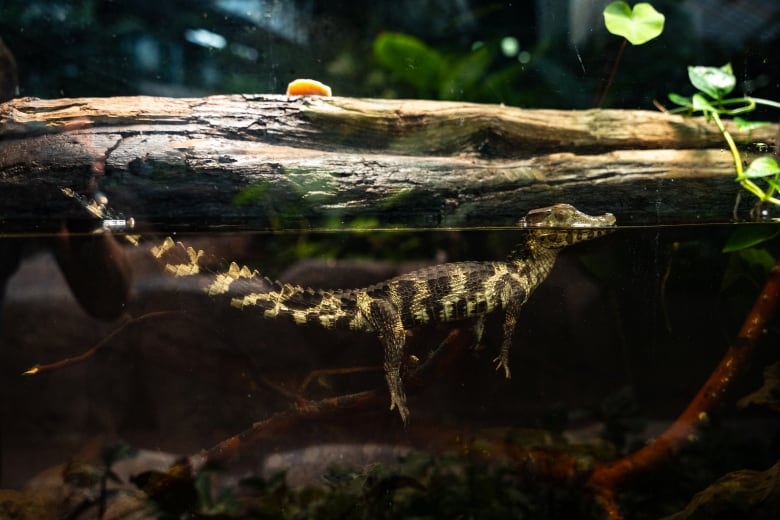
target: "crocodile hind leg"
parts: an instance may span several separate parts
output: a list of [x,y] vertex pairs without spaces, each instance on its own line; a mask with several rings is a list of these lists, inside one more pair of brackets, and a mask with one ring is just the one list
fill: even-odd
[[367,295],[360,295],[358,299],[358,308],[370,325],[378,334],[384,349],[384,361],[383,366],[391,400],[390,409],[397,408],[404,423],[408,422],[409,412],[406,402],[406,397],[401,376],[401,371],[405,349],[406,332],[397,309],[388,300],[372,298]]
[[516,327],[517,319],[523,302],[516,300],[510,300],[506,308],[503,327],[503,338],[499,355],[493,362],[497,362],[496,370],[500,370],[503,366],[506,378],[510,380],[511,376],[509,365],[509,354],[513,336]]
[[384,362],[383,366],[391,400],[390,408],[391,410],[397,407],[399,413],[404,423],[408,423],[409,410],[406,404],[406,397],[401,376],[401,370],[404,352],[405,334],[403,331],[400,335],[384,336],[380,337],[384,347]]

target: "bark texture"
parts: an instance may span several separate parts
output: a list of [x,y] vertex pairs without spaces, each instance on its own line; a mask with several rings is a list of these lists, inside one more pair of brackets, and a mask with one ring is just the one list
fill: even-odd
[[[192,99],[137,97],[39,100],[25,97],[0,105],[0,226],[11,230],[52,225],[62,219],[84,213],[59,191],[65,186],[86,194],[98,189],[107,195],[113,208],[143,225],[203,227],[222,225],[256,228],[303,227],[348,227],[361,218],[385,227],[510,226],[529,209],[565,201],[593,214],[611,210],[622,224],[680,223],[729,221],[740,186],[735,183],[733,161],[717,128],[708,121],[648,111],[604,110],[574,111],[540,110],[451,102],[338,98],[291,98],[275,95],[231,95]],[[733,136],[746,148],[745,159],[754,158],[750,144],[774,142],[777,124]],[[755,202],[744,196],[743,208]]]

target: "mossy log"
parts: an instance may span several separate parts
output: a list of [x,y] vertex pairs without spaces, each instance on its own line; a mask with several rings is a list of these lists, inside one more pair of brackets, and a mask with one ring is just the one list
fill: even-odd
[[[0,105],[0,230],[49,225],[76,213],[73,201],[61,195],[60,188],[68,187],[83,193],[101,189],[116,210],[150,225],[192,226],[233,225],[252,228],[350,226],[358,219],[384,226],[414,227],[511,225],[530,208],[566,201],[592,213],[612,211],[623,225],[730,221],[739,187],[735,182],[733,160],[718,129],[709,121],[649,111],[607,110],[572,111],[523,109],[493,105],[437,101],[289,97],[274,95],[231,95],[192,99],[133,97],[41,100],[23,97]],[[749,134],[732,131],[750,159],[759,143],[774,143],[779,127],[770,124]],[[742,209],[755,201],[743,196]]]

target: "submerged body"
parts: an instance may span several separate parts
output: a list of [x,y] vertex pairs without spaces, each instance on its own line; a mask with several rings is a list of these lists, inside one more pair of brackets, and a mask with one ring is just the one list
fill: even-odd
[[[463,262],[442,264],[414,271],[365,288],[340,290],[316,290],[272,281],[276,290],[251,293],[231,299],[231,305],[240,309],[258,307],[266,318],[291,317],[296,324],[376,332],[384,348],[384,369],[391,400],[391,409],[396,407],[405,423],[409,415],[401,377],[401,368],[405,351],[406,331],[433,322],[449,322],[467,319],[477,319],[475,328],[479,342],[484,316],[498,310],[504,310],[503,340],[497,361],[508,379],[510,375],[508,360],[512,336],[521,307],[551,271],[559,251],[566,246],[607,234],[616,221],[613,215],[589,216],[564,203],[529,212],[517,225],[528,230],[527,240],[504,262]],[[232,282],[242,278],[251,278],[257,274],[233,264],[228,272],[220,275],[208,289],[210,294],[226,293]]]

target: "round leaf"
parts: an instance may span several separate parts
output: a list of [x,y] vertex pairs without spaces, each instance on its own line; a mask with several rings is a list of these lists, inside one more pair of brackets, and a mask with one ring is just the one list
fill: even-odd
[[[766,225],[748,224],[736,227],[734,231],[727,240],[722,250],[725,253],[743,250],[757,245],[772,239],[780,233],[775,225]],[[769,266],[774,264],[774,260]]]
[[693,108],[693,103],[691,98],[682,96],[675,93],[668,93],[668,99],[674,103],[681,106],[691,109]]
[[727,64],[722,67],[690,66],[688,68],[689,78],[694,87],[714,99],[720,99],[731,92],[734,88],[736,84],[736,78],[733,73],[730,64]]
[[633,9],[624,1],[617,1],[608,5],[603,12],[606,27],[609,32],[616,35],[625,37],[632,45],[640,45],[659,36],[663,31],[665,19],[664,15],[655,10],[650,3],[637,3]]
[[692,107],[693,111],[712,112],[716,112],[716,110],[703,95],[697,93],[692,96]]
[[745,172],[745,176],[749,178],[759,178],[780,175],[780,167],[774,158],[769,156],[765,156],[756,159],[750,163]]
[[766,121],[749,121],[739,117],[734,117],[733,121],[738,130],[742,132],[746,132],[754,130],[761,127],[768,126],[770,123]]

